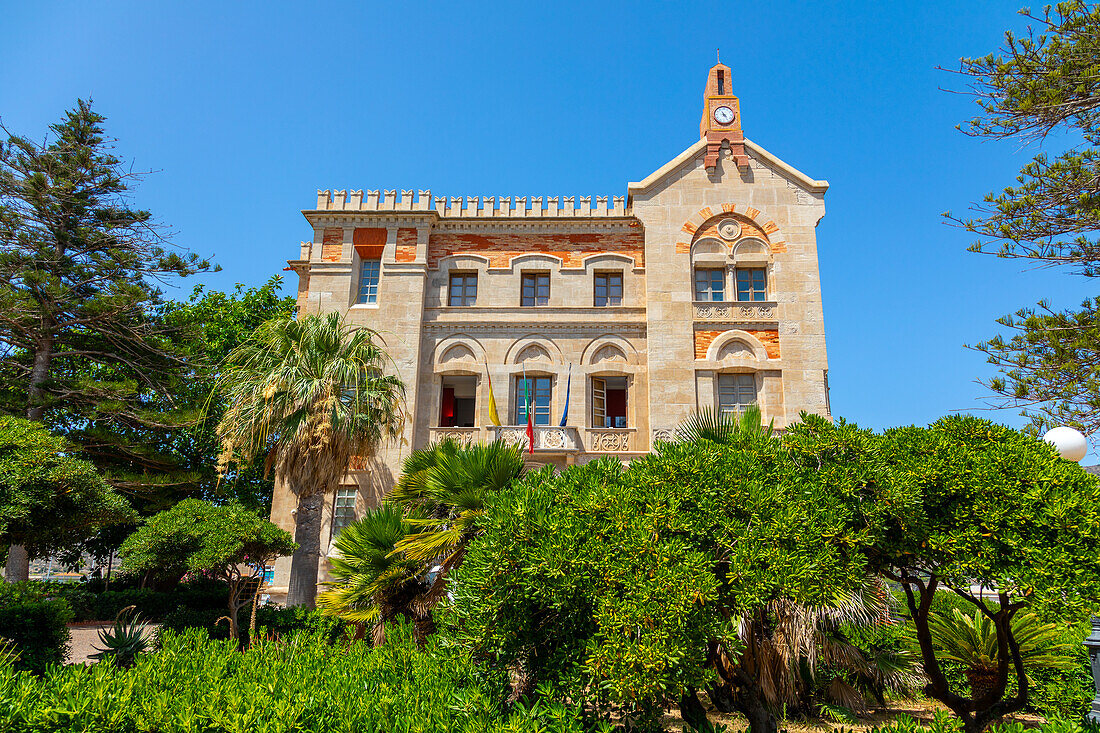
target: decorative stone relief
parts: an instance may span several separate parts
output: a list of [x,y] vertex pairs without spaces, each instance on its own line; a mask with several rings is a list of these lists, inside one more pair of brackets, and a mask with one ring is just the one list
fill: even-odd
[[624,452],[630,450],[630,438],[631,434],[629,431],[619,432],[597,431],[590,431],[589,450],[596,452]]
[[674,442],[676,438],[675,428],[666,427],[653,428],[652,435],[653,441]]
[[769,305],[700,304],[694,306],[695,320],[775,320],[775,306]]
[[609,344],[601,347],[596,351],[592,358],[592,363],[595,364],[611,362],[624,363],[627,361],[626,356],[620,348],[613,345]]

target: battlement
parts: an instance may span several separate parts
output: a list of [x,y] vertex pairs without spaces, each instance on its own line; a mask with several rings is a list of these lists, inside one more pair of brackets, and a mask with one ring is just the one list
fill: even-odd
[[395,190],[364,190],[346,191],[318,190],[316,210],[326,211],[399,212],[435,212],[443,218],[502,218],[567,217],[589,218],[594,217],[622,217],[631,215],[623,196],[593,196],[471,197],[433,197],[430,190],[419,190],[414,198],[414,190],[401,190],[399,199]]

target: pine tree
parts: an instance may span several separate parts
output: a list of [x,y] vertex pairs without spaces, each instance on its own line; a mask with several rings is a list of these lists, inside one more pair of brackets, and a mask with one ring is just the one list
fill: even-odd
[[[125,439],[129,432],[173,427],[185,418],[163,409],[171,400],[173,383],[187,375],[187,355],[172,341],[173,328],[163,316],[162,284],[211,269],[210,262],[173,247],[147,211],[131,208],[127,190],[141,175],[130,170],[112,153],[114,141],[105,136],[102,118],[86,100],[79,100],[41,144],[0,127],[8,139],[0,144],[0,401],[3,411],[40,422],[76,441],[98,465],[109,464],[119,474],[141,475],[162,465],[154,453]],[[9,578],[23,576],[27,570],[9,564]],[[22,553],[18,547],[12,551],[13,560]]]
[[[960,128],[969,135],[992,139],[1012,139],[1043,148],[1051,135],[1072,144],[1054,157],[1041,150],[1024,166],[1014,184],[985,197],[972,218],[947,217],[978,237],[970,251],[1028,260],[1043,266],[1067,266],[1086,277],[1100,276],[1100,4],[1067,2],[1046,7],[1041,15],[1020,11],[1035,23],[1022,38],[1007,32],[1005,45],[995,54],[962,60],[960,72],[970,79],[981,113]],[[975,345],[1002,374],[986,381],[997,407],[1019,407],[1032,421],[1032,430],[1039,431],[1058,424],[1074,425],[1091,434],[1100,429],[1100,299],[1088,299],[1079,310],[1057,311],[1046,301],[998,320],[1010,332]]]

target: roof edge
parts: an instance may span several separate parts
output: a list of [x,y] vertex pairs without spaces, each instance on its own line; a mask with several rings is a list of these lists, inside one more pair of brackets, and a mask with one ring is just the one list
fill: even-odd
[[[743,141],[747,148],[762,159],[799,183],[809,191],[816,193],[824,193],[829,187],[828,181],[813,179],[747,138]],[[635,194],[644,192],[681,165],[690,160],[705,150],[707,143],[706,138],[701,138],[684,151],[639,182],[630,182],[627,187],[628,193],[631,197]]]

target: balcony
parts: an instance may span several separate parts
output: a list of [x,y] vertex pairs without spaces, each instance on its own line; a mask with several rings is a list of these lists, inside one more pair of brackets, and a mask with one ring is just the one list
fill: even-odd
[[636,430],[632,428],[590,428],[585,431],[585,443],[589,453],[619,453],[637,450],[635,446],[635,438]]
[[778,320],[778,308],[776,302],[766,301],[711,302],[707,301],[693,301],[694,321],[740,322],[756,322],[773,323]]
[[[535,450],[550,453],[622,453],[639,451],[635,428],[587,428],[548,426],[536,426],[534,430],[535,440]],[[433,443],[449,438],[461,445],[473,445],[483,441],[487,442],[499,439],[509,444],[518,446],[525,451],[529,449],[525,425],[512,426],[487,426],[487,430],[479,427],[430,427],[430,439]],[[583,429],[583,443],[580,433]]]
[[[535,426],[534,431],[534,450],[550,453],[578,453],[584,450],[576,428],[571,426],[562,427],[554,426]],[[508,444],[517,445],[525,451],[529,449],[526,425],[518,426],[489,426],[490,440],[500,440]]]
[[482,429],[477,427],[432,427],[430,430],[430,439],[432,443],[438,442],[446,439],[450,439],[462,445],[471,445],[479,443],[483,440],[483,436]]

